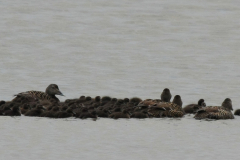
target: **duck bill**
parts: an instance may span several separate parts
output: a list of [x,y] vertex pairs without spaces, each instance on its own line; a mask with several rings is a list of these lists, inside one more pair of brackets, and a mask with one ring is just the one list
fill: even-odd
[[56,95],[64,96],[61,91],[58,90],[58,93]]

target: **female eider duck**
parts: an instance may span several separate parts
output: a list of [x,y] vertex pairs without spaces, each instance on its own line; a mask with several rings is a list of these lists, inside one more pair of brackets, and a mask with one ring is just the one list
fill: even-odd
[[231,110],[233,110],[232,106],[232,102],[230,98],[226,98],[223,102],[221,106],[210,106],[204,107],[198,110],[195,116],[193,117],[196,119],[204,119],[208,118],[209,119],[234,119],[234,115],[232,114]]
[[182,108],[182,101],[180,96],[178,95],[177,94],[171,104],[171,102],[162,102],[156,103],[153,105],[149,106],[148,113],[150,115],[154,117],[183,117],[185,113],[184,112]]
[[46,91],[45,92],[39,91],[30,91],[22,92],[14,96],[21,97],[28,97],[37,99],[43,101],[41,100],[46,100],[59,102],[59,99],[54,95],[59,95],[64,96],[61,92],[56,84],[50,84],[46,89]]
[[205,104],[204,99],[200,99],[197,104],[190,104],[184,107],[183,109],[186,114],[193,114],[194,113],[195,114],[197,110],[198,110],[203,107],[206,107],[206,102]]

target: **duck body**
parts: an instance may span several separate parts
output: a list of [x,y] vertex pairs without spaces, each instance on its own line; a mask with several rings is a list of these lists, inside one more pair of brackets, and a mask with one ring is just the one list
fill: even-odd
[[55,118],[56,117],[56,113],[59,111],[59,107],[55,106],[53,107],[52,108],[52,109],[48,111],[43,112],[41,115],[41,117]]
[[155,105],[149,107],[148,111],[149,115],[152,115],[154,117],[183,117],[185,113],[184,112],[182,108],[178,105],[174,103],[168,102],[160,102],[159,104]]
[[221,106],[210,106],[204,107],[198,110],[194,118],[199,120],[202,119],[217,119],[215,120],[224,119],[234,119],[234,115],[232,114],[231,110],[233,110],[232,106],[232,102],[230,98],[226,98],[223,102]]
[[220,106],[209,106],[199,109],[194,117],[194,118],[199,120],[202,119],[207,119],[205,118],[212,119],[217,119],[215,120],[224,119],[234,119],[234,116],[230,110],[224,107]]
[[39,91],[28,91],[19,93],[14,96],[18,96],[16,98],[22,97],[29,98],[33,98],[38,100],[42,100],[43,102],[43,100],[54,101],[59,102],[59,99],[54,95],[59,95],[63,96],[63,95],[56,84],[50,84],[46,89],[46,91],[45,92]]
[[141,110],[143,111],[138,111],[133,113],[131,116],[131,118],[137,118],[141,119],[145,118],[149,118],[148,113],[146,110]]
[[100,117],[107,118],[109,115],[109,111],[105,109],[100,110],[100,109],[96,111],[99,118]]
[[4,112],[4,116],[21,116],[20,110],[18,106],[15,106],[11,109],[13,110],[8,110]]
[[196,113],[196,111],[203,107],[206,107],[206,105],[204,101],[204,99],[200,99],[197,104],[190,104],[184,107],[183,109],[186,114],[192,114]]
[[43,112],[44,108],[41,106],[43,105],[39,105],[37,106],[35,107],[37,108],[32,109],[25,113],[25,116],[40,117],[41,115],[44,111]]
[[30,106],[27,102],[26,104],[23,104],[20,109],[21,110],[21,114],[24,114],[30,110]]
[[235,110],[234,115],[240,116],[240,109],[236,109],[238,110]]
[[148,113],[150,116],[157,117],[183,117],[185,113],[183,109],[182,108],[182,101],[180,96],[178,95],[177,94],[174,98],[173,102],[163,102],[155,103],[154,105],[150,105],[148,109]]
[[97,112],[95,111],[86,111],[88,112],[83,112],[78,118],[84,119],[89,118],[97,118],[98,116],[97,117]]
[[165,88],[161,94],[161,96],[160,96],[162,101],[165,102],[170,102],[170,100],[172,96],[169,89],[167,88]]
[[11,111],[10,107],[6,106],[4,108],[0,110],[0,116],[3,116],[6,111]]
[[109,115],[109,118],[117,119],[122,118],[130,118],[130,113],[129,115],[128,111],[124,110],[121,112],[115,112]]
[[72,109],[68,108],[70,109],[65,110],[67,111],[62,111],[57,114],[57,117],[54,118],[67,118],[75,116],[74,115],[74,111],[73,113]]

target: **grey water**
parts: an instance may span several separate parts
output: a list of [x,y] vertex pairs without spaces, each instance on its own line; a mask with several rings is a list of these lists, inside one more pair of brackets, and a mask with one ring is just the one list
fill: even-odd
[[[184,105],[196,102],[203,97],[208,105],[221,105],[222,101],[227,97],[232,99],[234,109],[240,108],[239,103],[240,53],[240,1],[205,0],[201,1],[193,0],[170,0],[166,1],[158,0],[133,0],[129,1],[85,0],[80,1],[66,0],[39,1],[33,0],[25,1],[0,1],[0,96],[0,100],[12,100],[14,94],[25,91],[34,90],[44,91],[49,84],[56,83],[66,97],[58,97],[62,101],[71,98],[77,98],[82,95],[89,96],[103,96],[107,95],[118,98],[132,97],[149,98],[158,98],[164,88],[168,87],[173,95],[181,95]],[[238,125],[240,120],[237,116],[234,120],[206,121],[195,121],[192,116],[187,115],[181,119],[173,119],[169,118],[139,120],[133,119],[125,120],[99,119],[97,121],[73,119],[56,119],[20,117],[0,117],[0,159],[144,159],[238,159],[238,151],[240,147]]]

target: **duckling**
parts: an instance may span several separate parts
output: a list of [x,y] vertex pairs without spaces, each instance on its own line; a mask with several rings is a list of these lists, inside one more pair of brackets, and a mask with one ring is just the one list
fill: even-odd
[[112,102],[112,98],[108,96],[103,96],[105,97],[102,97],[100,104],[102,106],[110,105],[108,104]]
[[123,112],[115,112],[109,115],[109,118],[117,119],[120,118],[130,118],[130,113],[126,110],[121,111]]
[[1,111],[2,110],[6,107],[12,108],[16,103],[17,102],[6,102],[6,103],[0,106]]
[[96,112],[98,116],[99,117],[103,117],[107,118],[109,115],[110,111],[109,111],[105,109],[98,109]]
[[124,98],[123,100],[125,104],[126,102],[126,104],[130,101],[129,98]]
[[135,106],[136,106],[143,100],[137,97],[132,97],[134,98],[131,98],[129,102],[133,103],[134,105]]
[[72,117],[76,114],[71,110],[73,109],[69,108],[65,111],[59,112],[58,117],[55,118],[67,118]]
[[206,102],[205,104],[204,99],[200,99],[197,104],[190,104],[184,107],[183,109],[185,113],[192,114],[194,113],[199,109],[203,107],[206,107]]
[[234,115],[240,116],[240,109],[236,109],[238,110],[235,110]]
[[165,88],[162,93],[161,96],[161,100],[164,102],[170,102],[170,100],[172,96],[169,89],[167,88]]
[[118,100],[115,98],[110,99],[110,97],[103,97],[102,99],[101,106],[105,109],[110,110],[112,107],[113,109],[113,107],[117,102]]
[[97,117],[97,112],[95,111],[91,111],[89,112],[84,113],[86,114],[82,114],[78,117],[82,119],[91,118],[97,118],[98,116]]
[[29,116],[40,117],[43,112],[45,109],[45,107],[44,109],[42,105],[37,105],[36,108],[32,109],[25,113],[25,116]]
[[11,109],[13,110],[8,110],[4,112],[4,115],[7,116],[21,116],[20,110],[18,105],[16,105]]
[[20,108],[22,114],[24,114],[30,110],[30,105],[28,103],[24,103],[26,104],[23,104]]
[[81,97],[77,100],[76,101],[77,104],[81,104],[85,102],[86,102],[86,97],[84,96],[79,96]]
[[148,111],[146,110],[141,110],[143,111],[134,112],[131,116],[131,118],[139,118],[140,119],[145,118],[149,118],[148,113]]
[[7,111],[11,111],[10,107],[8,106],[6,106],[0,110],[0,116],[5,115],[3,114]]
[[2,100],[1,102],[0,100],[0,106],[1,106],[6,103],[6,102]]
[[41,116],[41,117],[45,117],[54,118],[56,117],[56,113],[60,110],[58,106],[52,106],[52,109],[48,111],[42,113]]

